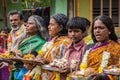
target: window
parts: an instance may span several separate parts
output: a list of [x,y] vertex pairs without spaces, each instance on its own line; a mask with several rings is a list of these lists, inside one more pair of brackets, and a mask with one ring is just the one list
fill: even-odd
[[120,19],[119,21],[120,15],[119,17],[120,13],[119,10],[120,8],[119,3],[120,5],[120,1],[118,0],[93,0],[93,19],[97,16],[102,15],[106,15],[111,17],[116,27],[120,26]]
[[77,0],[68,0],[68,9],[69,7],[68,12],[68,17],[71,18],[75,16],[76,16],[76,10],[77,12],[76,8],[77,4],[76,6],[77,2]]

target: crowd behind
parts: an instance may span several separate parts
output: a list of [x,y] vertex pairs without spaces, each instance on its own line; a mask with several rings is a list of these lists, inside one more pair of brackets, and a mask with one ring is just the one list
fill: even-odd
[[[69,19],[68,18],[67,16],[61,13],[55,14],[50,17],[49,26],[48,24],[47,26],[45,21],[42,17],[37,15],[33,15],[28,18],[27,22],[24,22],[23,14],[19,11],[15,10],[11,10],[8,15],[11,28],[11,31],[6,28],[2,28],[0,34],[0,54],[7,54],[12,53],[17,58],[25,58],[25,56],[32,55],[32,60],[41,61],[42,61],[43,65],[48,64],[52,67],[56,67],[60,69],[58,71],[43,69],[42,66],[35,63],[20,61],[19,60],[13,61],[5,61],[1,60],[0,63],[0,80],[71,80],[71,76],[82,76],[87,78],[87,80],[119,80],[119,76],[110,75],[105,73],[103,70],[109,67],[116,66],[116,67],[120,67],[120,49],[119,40],[115,33],[115,27],[113,22],[111,18],[107,16],[103,15],[98,16],[91,22],[86,18],[77,16]],[[77,71],[81,71],[82,73],[83,74],[78,74]],[[91,29],[90,31],[90,27],[91,25]]]

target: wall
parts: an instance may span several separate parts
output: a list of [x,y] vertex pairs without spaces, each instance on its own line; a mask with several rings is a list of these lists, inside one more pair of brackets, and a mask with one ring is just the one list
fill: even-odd
[[0,0],[0,28],[3,26],[3,21],[1,21],[2,18],[3,20],[3,13],[2,4],[2,0]]
[[65,13],[63,14],[67,15],[67,0],[51,0],[51,13],[50,14],[52,15],[56,13]]
[[90,0],[80,0],[80,16],[83,17],[87,17],[85,18],[90,19]]
[[[21,3],[22,5],[22,0],[19,0],[19,3],[12,3],[11,0],[6,0],[7,2],[7,7],[6,5],[7,10],[7,14],[10,10],[14,10],[14,9],[18,10],[22,10],[22,6]],[[3,13],[2,4],[2,0],[0,0],[0,18],[4,18]],[[0,28],[4,26],[4,23],[0,21]],[[8,24],[7,24],[9,28],[9,19],[7,22]]]

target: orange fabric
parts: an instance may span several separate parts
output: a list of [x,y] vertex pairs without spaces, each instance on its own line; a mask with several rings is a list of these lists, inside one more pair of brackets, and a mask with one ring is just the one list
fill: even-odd
[[[56,41],[55,40],[57,37],[55,37],[51,41],[53,41],[54,42],[51,48],[46,52],[44,58],[48,59],[49,61],[52,61],[53,59],[58,58],[60,55],[62,53],[60,52],[60,46],[64,45],[67,48],[71,44],[71,40],[67,36],[61,36]],[[49,72],[49,71],[47,71],[45,72],[47,75],[46,76],[49,75],[50,76],[49,78],[49,80],[54,80],[55,77],[56,75],[56,72]],[[51,77],[50,75],[52,75]],[[44,76],[41,76],[44,77]],[[50,73],[48,74],[48,73]],[[55,42],[54,41],[55,41]],[[64,50],[63,50],[64,51]],[[44,72],[43,72],[44,73]]]
[[8,67],[9,71],[10,72],[11,72],[13,68],[13,65],[9,65],[9,69]]
[[87,66],[95,69],[96,72],[98,72],[98,69],[101,63],[102,57],[103,52],[105,51],[110,52],[110,58],[108,64],[108,66],[113,65],[117,65],[120,57],[120,46],[116,43],[110,40],[110,44],[108,44],[104,46],[98,48],[92,51],[88,54],[88,62]]
[[[70,46],[71,40],[66,36],[62,36],[58,38],[58,39],[47,52],[44,57],[45,58],[51,61],[52,59],[57,57],[58,56],[60,56],[60,50],[59,46],[62,44],[63,44],[67,47],[69,44]],[[54,50],[52,49],[56,49],[54,51],[54,57],[52,58],[52,53],[50,53]],[[53,41],[57,38],[56,37],[51,40]]]
[[9,52],[11,49],[12,44],[14,41],[12,37],[14,35],[15,35],[15,39],[16,38],[25,33],[25,28],[24,24],[22,25],[21,26],[16,32],[13,33],[15,34],[12,34],[12,29],[8,36],[7,44],[8,50]]

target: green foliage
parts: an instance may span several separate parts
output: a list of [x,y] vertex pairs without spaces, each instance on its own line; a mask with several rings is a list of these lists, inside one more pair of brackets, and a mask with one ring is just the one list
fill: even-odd
[[22,5],[24,9],[26,8],[30,8],[41,7],[50,6],[50,0],[22,0]]

